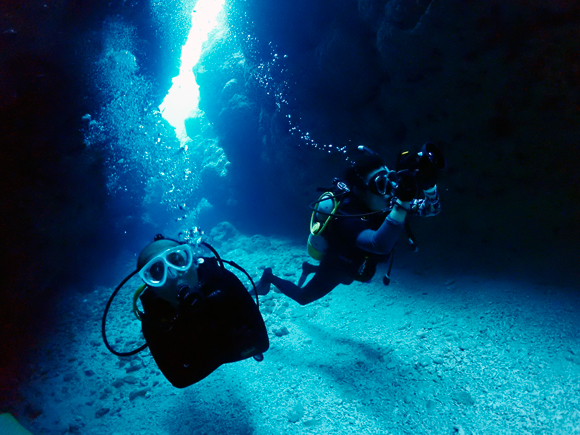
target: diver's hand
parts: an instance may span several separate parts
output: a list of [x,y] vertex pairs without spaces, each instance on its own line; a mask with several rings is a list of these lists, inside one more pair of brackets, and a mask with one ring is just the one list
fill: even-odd
[[418,161],[418,171],[416,175],[417,180],[420,189],[424,191],[432,189],[436,184],[439,174],[446,166],[445,159],[440,149],[432,143],[426,143],[421,150],[421,156]]
[[432,164],[422,164],[422,161],[420,161],[420,168],[416,175],[417,182],[420,189],[424,191],[433,188],[436,184],[439,170]]
[[399,179],[394,194],[399,200],[404,202],[411,201],[416,197],[418,189],[418,185],[416,177],[414,172],[410,170],[404,170],[397,172],[397,174]]

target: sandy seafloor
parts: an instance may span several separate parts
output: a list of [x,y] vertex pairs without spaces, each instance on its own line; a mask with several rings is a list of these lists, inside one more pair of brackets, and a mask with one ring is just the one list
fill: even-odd
[[[251,359],[221,367],[207,378],[185,389],[176,389],[161,375],[148,351],[124,360],[109,354],[102,341],[100,325],[103,308],[112,289],[101,287],[66,296],[56,308],[61,320],[34,354],[27,383],[22,384],[18,418],[34,435],[70,433],[104,435],[253,434],[580,434],[580,298],[576,289],[506,278],[500,274],[444,274],[435,269],[410,268],[395,261],[391,285],[383,285],[380,272],[370,283],[339,287],[322,299],[303,308],[274,290],[260,300],[272,344],[262,363]],[[257,279],[266,265],[283,277],[297,280],[301,263],[308,258],[302,243],[256,237],[239,239],[220,250],[224,258],[235,260]],[[112,309],[109,325],[111,340],[118,348],[130,349],[141,343],[140,324],[129,312],[130,291],[121,292]]]

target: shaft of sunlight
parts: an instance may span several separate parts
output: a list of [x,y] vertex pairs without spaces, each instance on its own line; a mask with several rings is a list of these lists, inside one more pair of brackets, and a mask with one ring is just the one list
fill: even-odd
[[218,26],[218,17],[224,6],[224,0],[199,0],[192,13],[192,26],[185,44],[182,49],[180,70],[179,75],[173,78],[171,87],[163,102],[159,107],[163,117],[175,128],[176,134],[182,145],[187,139],[185,128],[185,120],[193,115],[198,111],[199,97],[199,88],[192,70],[199,60],[201,55],[203,43],[207,41],[209,33]]

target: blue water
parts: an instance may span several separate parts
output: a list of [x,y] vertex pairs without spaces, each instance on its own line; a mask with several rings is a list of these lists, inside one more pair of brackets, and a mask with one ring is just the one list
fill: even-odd
[[[578,155],[577,6],[554,2],[520,6],[470,2],[272,2],[233,0],[227,2],[220,30],[212,33],[193,72],[200,87],[199,111],[185,121],[186,137],[179,137],[159,109],[177,71],[194,3],[112,2],[106,6],[69,4],[6,14],[2,37],[8,54],[2,59],[1,120],[7,146],[3,148],[4,228],[9,273],[2,304],[2,354],[14,359],[2,362],[0,412],[11,412],[33,434],[450,434],[580,434],[580,374],[578,266]],[[391,284],[383,285],[384,264],[370,283],[338,286],[331,294],[303,308],[274,289],[260,303],[272,346],[261,363],[251,359],[223,366],[200,383],[179,391],[168,384],[148,352],[120,359],[106,351],[99,330],[104,305],[117,284],[135,269],[138,253],[160,233],[175,238],[199,227],[223,257],[242,265],[256,281],[267,266],[278,276],[296,282],[305,261],[311,202],[342,173],[360,143],[380,153],[393,168],[400,151],[416,151],[428,140],[441,146],[449,164],[438,180],[443,212],[435,218],[410,220],[420,251],[411,253],[403,239],[398,243]],[[126,350],[142,344],[141,324],[131,314],[131,299],[140,282],[134,278],[115,300],[109,321],[112,344]],[[23,26],[10,18],[20,13],[36,25]]]

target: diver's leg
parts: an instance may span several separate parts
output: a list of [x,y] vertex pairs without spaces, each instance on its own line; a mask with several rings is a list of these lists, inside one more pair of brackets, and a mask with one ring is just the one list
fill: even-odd
[[307,262],[303,262],[302,267],[302,272],[297,284],[299,286],[297,287],[302,287],[308,276],[309,275],[316,272],[317,271],[319,266],[317,265],[313,265]]
[[340,272],[330,268],[324,268],[319,266],[313,278],[302,288],[294,284],[290,281],[279,278],[272,274],[268,278],[271,283],[275,286],[284,294],[300,304],[305,305],[317,300],[321,298],[330,292],[338,285],[344,281],[344,277]]
[[[261,296],[265,295],[269,293],[272,282],[271,278],[273,277],[272,270],[271,268],[265,268],[263,274],[261,278],[256,285],[257,294]],[[302,273],[298,281],[298,287],[302,287],[306,279],[310,274],[314,273],[318,270],[319,266],[311,264],[307,262],[303,262],[302,267]],[[255,293],[253,289],[250,291],[251,295]]]
[[[263,274],[261,278],[256,285],[256,291],[259,296],[263,296],[269,293],[271,285],[270,278],[272,275],[272,268],[264,268]],[[253,288],[249,291],[253,295],[256,293]]]

